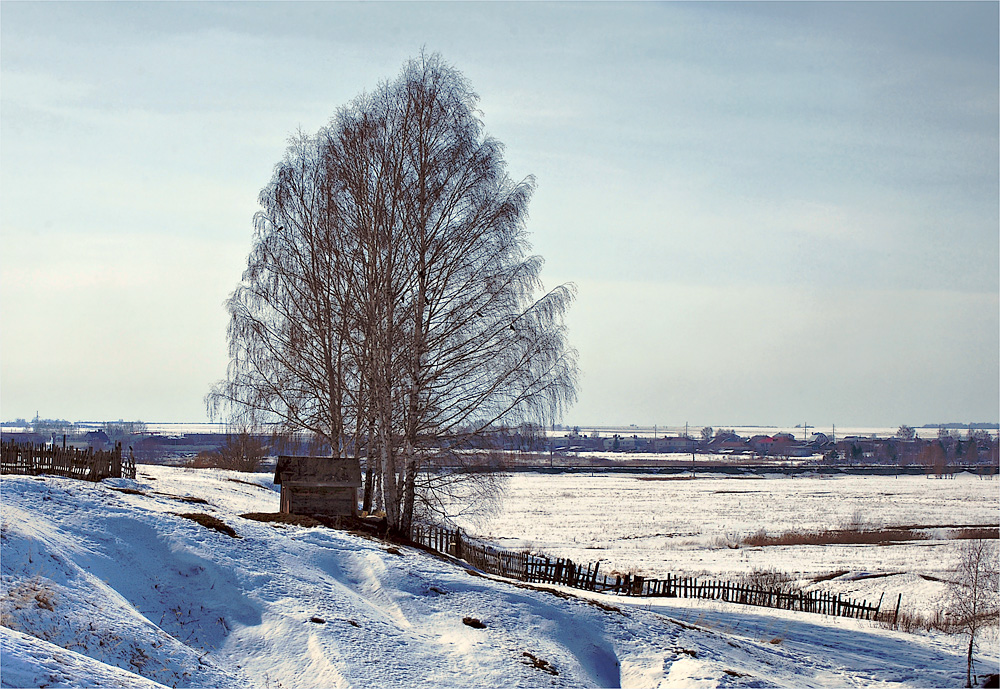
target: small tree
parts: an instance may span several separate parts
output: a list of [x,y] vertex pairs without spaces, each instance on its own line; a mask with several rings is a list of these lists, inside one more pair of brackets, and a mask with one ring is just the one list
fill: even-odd
[[979,459],[979,455],[977,442],[974,440],[970,440],[967,444],[965,451],[965,460],[967,464],[974,465],[978,463]]
[[908,441],[914,440],[916,436],[916,432],[914,428],[904,424],[899,427],[895,435],[896,438],[901,440]]
[[951,601],[950,612],[958,628],[968,636],[967,659],[967,676],[966,687],[972,687],[973,654],[976,646],[978,633],[984,628],[997,625],[1000,620],[1000,607],[998,603],[1000,583],[1000,568],[998,564],[998,550],[995,542],[982,539],[971,539],[963,542],[955,569],[956,578],[950,585]]
[[706,444],[712,441],[713,435],[713,428],[708,426],[701,428],[701,439],[702,443]]
[[218,468],[252,473],[257,471],[261,461],[268,455],[268,446],[257,436],[253,435],[246,429],[240,429],[235,432],[231,431],[227,434],[225,443],[216,450],[210,451],[203,451],[189,461],[187,465],[193,468]]
[[940,441],[933,441],[923,448],[918,457],[918,462],[924,467],[928,475],[932,473],[940,479],[944,473],[947,462],[947,453]]
[[134,421],[125,421],[120,419],[118,422],[105,422],[102,429],[108,437],[112,446],[120,441],[124,447],[130,444],[137,444],[137,440],[134,440],[134,436],[139,436],[140,438],[149,432],[146,424],[140,420]]

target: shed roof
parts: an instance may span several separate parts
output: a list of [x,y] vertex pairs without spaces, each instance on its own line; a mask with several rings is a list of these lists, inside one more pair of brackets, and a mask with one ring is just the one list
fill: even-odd
[[320,484],[327,487],[358,487],[362,485],[360,463],[357,458],[340,458],[297,456],[278,456],[274,478],[275,485],[280,485],[285,482]]

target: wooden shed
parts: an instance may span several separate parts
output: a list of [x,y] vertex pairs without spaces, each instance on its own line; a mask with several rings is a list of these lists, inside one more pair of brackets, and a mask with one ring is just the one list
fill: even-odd
[[356,458],[339,458],[296,456],[279,456],[275,470],[274,483],[281,486],[280,513],[316,516],[357,516],[357,490],[362,484],[360,461]]

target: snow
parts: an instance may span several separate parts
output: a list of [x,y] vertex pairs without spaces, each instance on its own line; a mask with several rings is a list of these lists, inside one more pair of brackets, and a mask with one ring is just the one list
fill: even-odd
[[808,584],[810,579],[844,571],[848,573],[822,582],[819,588],[859,599],[893,601],[902,593],[904,608],[927,614],[942,605],[959,541],[947,538],[949,529],[929,530],[930,539],[881,545],[825,545],[733,547],[739,538],[763,529],[772,535],[793,530],[837,529],[859,519],[874,526],[999,524],[997,479],[985,480],[965,472],[949,480],[929,479],[921,475],[877,476],[833,473],[802,476],[748,474],[730,475],[707,471],[679,475],[596,473],[535,474],[526,472],[512,474],[501,511],[487,520],[458,520],[464,530],[515,550],[526,548],[584,563],[600,561],[603,571],[635,572],[651,578],[669,574],[731,579],[756,569],[784,571]]
[[[277,511],[278,497],[268,475],[142,466],[137,480],[110,480],[97,484],[54,477],[5,476],[0,479],[2,530],[0,537],[0,682],[1,686],[426,687],[478,686],[557,687],[901,686],[906,687],[960,686],[965,680],[961,638],[936,634],[902,634],[865,622],[707,602],[625,598],[520,584],[483,575],[449,559],[339,531],[268,524],[241,518],[239,513]],[[201,511],[221,519],[241,536],[235,539],[179,515]],[[985,648],[981,666],[996,667],[996,653]],[[482,630],[463,623],[466,616],[483,621]]]

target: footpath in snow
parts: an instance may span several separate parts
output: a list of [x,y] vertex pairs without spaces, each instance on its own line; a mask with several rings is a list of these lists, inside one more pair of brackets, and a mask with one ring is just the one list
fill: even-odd
[[[241,513],[278,511],[278,497],[268,475],[142,466],[137,481],[114,479],[97,484],[52,477],[2,477],[0,548],[0,682],[1,686],[356,687],[560,686],[581,687],[947,687],[964,685],[963,639],[939,634],[902,634],[853,620],[696,601],[645,600],[532,587],[488,577],[424,552],[320,527],[279,526],[243,519]],[[210,514],[236,531],[237,539],[181,516],[184,512]],[[996,671],[996,651],[984,648],[980,672]]]

